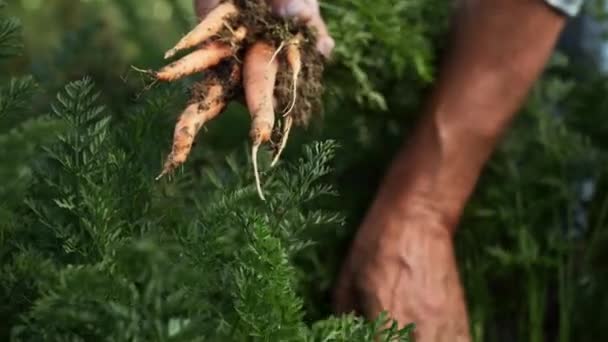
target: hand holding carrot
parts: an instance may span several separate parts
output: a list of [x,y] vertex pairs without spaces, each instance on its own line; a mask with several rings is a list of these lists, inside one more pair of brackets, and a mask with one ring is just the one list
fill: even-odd
[[[296,20],[307,24],[317,32],[317,50],[328,59],[336,43],[330,35],[326,25],[321,15],[319,7],[318,0],[266,0],[269,4],[276,15],[288,18],[293,18]],[[194,0],[194,7],[197,15],[201,20],[207,16],[220,2],[220,0]]]
[[199,20],[196,26],[165,53],[164,59],[176,59],[159,70],[141,70],[152,76],[155,82],[173,82],[195,74],[202,76],[202,80],[194,85],[189,103],[180,116],[174,130],[172,149],[165,162],[158,179],[172,172],[187,160],[197,135],[205,124],[221,114],[231,100],[243,98],[252,118],[250,134],[252,142],[252,159],[257,188],[260,198],[264,199],[257,162],[257,153],[262,144],[269,144],[276,152],[270,167],[276,165],[284,149],[293,126],[306,126],[313,115],[320,111],[323,88],[321,80],[325,61],[334,45],[320,16],[317,0],[195,0],[194,4]]

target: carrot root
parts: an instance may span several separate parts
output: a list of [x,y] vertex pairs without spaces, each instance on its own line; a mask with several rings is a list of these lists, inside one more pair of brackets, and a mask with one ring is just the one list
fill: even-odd
[[292,70],[293,95],[293,99],[289,108],[288,108],[283,116],[289,115],[294,108],[297,100],[297,88],[299,75],[301,71],[302,65],[300,48],[300,42],[302,38],[300,34],[299,34],[288,43],[287,51],[286,55],[288,63]]
[[283,117],[288,117],[295,107],[295,106],[297,99],[297,88],[298,80],[297,76],[294,75],[293,81],[293,88],[292,90],[293,94],[293,98],[289,107],[285,110],[285,114],[283,114]]
[[271,167],[275,167],[278,162],[282,153],[286,147],[293,123],[293,117],[291,116],[287,116],[285,120],[283,131],[283,135],[282,135],[280,143],[279,148],[271,164]]
[[226,104],[223,98],[224,90],[222,86],[218,84],[214,84],[209,87],[207,96],[203,101],[189,105],[180,116],[175,128],[174,134],[172,150],[165,163],[161,173],[155,180],[159,180],[163,177],[171,172],[184,163],[187,159],[195,139],[198,133],[205,123],[213,119],[222,111]]
[[285,44],[286,43],[282,42],[281,43],[274,53],[273,54],[269,62],[268,61],[268,65],[270,65],[274,62],[276,58],[283,48],[284,48]]
[[251,153],[258,192],[261,199],[265,200],[264,196],[261,190],[260,180],[257,159],[257,155],[260,145],[269,141],[275,121],[274,104],[274,89],[279,65],[277,60],[272,58],[277,50],[269,44],[261,41],[253,44],[246,53],[243,72],[243,83],[245,91],[246,102],[252,117],[252,124],[250,134],[253,144]]
[[164,58],[167,59],[172,57],[179,51],[193,47],[203,42],[219,32],[224,25],[226,20],[237,15],[238,14],[238,10],[235,5],[230,2],[224,2],[216,7],[215,9],[208,14],[206,18],[199,23],[196,27],[187,34],[172,48],[166,52]]
[[247,28],[245,26],[241,26],[234,30],[227,24],[224,25],[231,31],[232,35],[231,40],[234,42],[240,42],[244,40],[245,39],[248,32]]
[[290,115],[295,106],[297,99],[297,88],[299,76],[302,67],[300,47],[300,42],[302,38],[300,34],[290,40],[287,44],[286,58],[289,66],[292,70],[292,81],[293,87],[292,91],[293,95],[293,99],[283,115],[285,118],[283,132],[278,150],[270,166],[274,167],[278,162],[286,146],[291,130],[293,123],[293,116]]
[[195,51],[172,63],[166,66],[155,73],[156,78],[160,80],[169,82],[174,81],[207,69],[218,64],[224,59],[232,55],[232,49],[229,45],[214,42],[209,44],[203,48]]
[[167,158],[162,171],[156,178],[157,181],[164,177],[186,161],[187,156],[190,152],[195,136],[195,130],[188,123],[196,118],[197,104],[193,104],[188,106],[180,116],[174,132],[172,151]]
[[260,142],[257,142],[252,145],[251,155],[254,171],[255,178],[256,188],[258,195],[262,201],[266,200],[263,193],[259,171],[257,157],[260,146]]

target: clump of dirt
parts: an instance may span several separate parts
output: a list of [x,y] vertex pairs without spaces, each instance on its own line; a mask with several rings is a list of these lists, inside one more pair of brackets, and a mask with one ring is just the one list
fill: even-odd
[[[321,100],[323,91],[322,78],[325,60],[316,48],[316,34],[306,25],[275,16],[264,0],[224,0],[200,23],[175,46],[165,54],[165,58],[172,58],[177,52],[196,47],[195,51],[155,72],[146,71],[158,81],[174,81],[202,71],[203,79],[192,87],[190,101],[179,119],[174,132],[173,149],[159,178],[168,173],[186,161],[197,134],[204,124],[221,113],[230,101],[247,98],[243,82],[243,69],[253,71],[259,62],[244,64],[245,57],[252,46],[269,46],[275,54],[268,61],[267,71],[255,77],[259,80],[271,80],[276,70],[273,94],[274,121],[271,113],[269,122],[282,122],[274,125],[261,141],[255,141],[252,151],[258,191],[263,200],[255,155],[260,144],[270,142],[275,149],[274,165],[285,147],[292,125],[306,127],[316,115],[320,115],[322,109]],[[247,89],[249,96],[261,89]],[[253,115],[257,108],[249,108]],[[261,129],[252,126],[252,132]],[[255,102],[256,96],[247,99]]]
[[[321,99],[324,91],[322,81],[325,61],[323,56],[316,50],[316,35],[308,26],[285,19],[272,14],[268,5],[264,0],[237,0],[232,1],[239,9],[239,16],[226,22],[230,26],[221,32],[222,39],[229,41],[233,35],[235,28],[243,26],[247,28],[247,35],[234,55],[238,60],[242,60],[245,52],[250,45],[258,41],[271,42],[275,49],[281,48],[280,52],[284,52],[285,44],[299,34],[303,37],[300,42],[300,48],[302,63],[302,69],[298,80],[296,102],[292,112],[295,125],[307,127],[311,120],[322,111],[322,104]],[[292,76],[283,54],[278,54],[280,66],[275,89],[275,96],[277,100],[276,109],[279,111],[290,106],[293,95]],[[231,2],[227,0],[221,2]]]
[[194,84],[190,90],[190,99],[188,104],[199,104],[199,111],[206,111],[208,106],[205,101],[210,87],[218,84],[222,86],[224,90],[223,95],[215,101],[222,101],[226,103],[239,96],[240,86],[240,72],[241,72],[240,68],[235,60],[226,60],[217,65],[214,69],[210,70],[203,75],[203,80],[200,81]]

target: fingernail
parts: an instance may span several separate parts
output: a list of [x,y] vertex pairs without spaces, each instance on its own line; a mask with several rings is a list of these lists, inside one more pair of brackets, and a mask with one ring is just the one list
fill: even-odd
[[321,37],[317,42],[317,48],[318,50],[324,57],[329,59],[333,50],[335,46],[335,42],[334,39],[328,36],[324,36],[326,37]]

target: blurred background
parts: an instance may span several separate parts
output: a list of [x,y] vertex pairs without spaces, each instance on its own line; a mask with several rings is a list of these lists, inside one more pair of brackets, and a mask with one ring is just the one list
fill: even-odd
[[[602,341],[608,308],[608,160],[608,81],[606,77],[608,49],[604,42],[604,3],[591,1],[581,16],[571,22],[541,80],[537,84],[511,130],[486,169],[457,235],[457,251],[471,316],[473,334],[476,341]],[[345,222],[312,235],[317,243],[297,258],[299,293],[303,297],[306,320],[312,322],[329,316],[329,292],[347,245],[362,218],[387,165],[415,123],[419,104],[432,84],[438,60],[444,46],[450,7],[442,1],[414,0],[337,0],[324,2],[321,6],[337,44],[334,59],[326,68],[325,110],[311,127],[296,130],[287,150],[286,159],[296,163],[301,157],[302,146],[317,141],[332,139],[340,145],[332,162],[333,171],[321,178],[336,189],[340,197],[323,200],[323,207],[342,213]],[[7,90],[10,79],[32,75],[38,90],[5,126],[51,112],[51,105],[67,83],[90,76],[112,121],[108,128],[116,144],[126,151],[121,162],[132,166],[142,178],[155,176],[170,145],[173,124],[186,98],[186,90],[194,79],[144,90],[145,80],[130,67],[156,68],[162,65],[162,53],[192,27],[194,21],[191,0],[9,0],[1,16],[18,18],[22,25],[23,48],[18,56],[0,60],[0,80]],[[219,166],[229,156],[236,156],[236,164],[248,171],[245,158],[249,125],[248,113],[238,104],[232,104],[227,112],[210,124],[199,139],[191,158],[176,182],[155,189],[157,214],[137,204],[145,194],[118,200],[123,207],[131,205],[132,221],[151,216],[151,221],[177,225],[189,222],[185,215],[197,215],[192,203],[205,200],[196,192],[214,181],[205,170]],[[26,224],[22,198],[4,184],[3,218]],[[6,270],[4,296],[17,298],[23,279]],[[28,305],[11,299],[1,311],[7,321],[16,319],[14,314]],[[5,270],[14,267],[15,257],[6,248],[2,255]],[[14,236],[25,236],[13,227],[3,233],[4,244]],[[21,169],[3,176],[3,183],[23,173]],[[38,192],[26,183],[23,198]],[[14,162],[8,152],[4,152],[6,162]],[[143,189],[152,187],[148,181],[141,181]],[[123,184],[133,184],[129,177],[122,178]],[[46,183],[33,175],[34,184]]]

